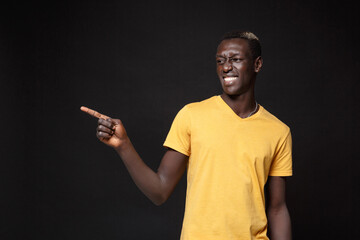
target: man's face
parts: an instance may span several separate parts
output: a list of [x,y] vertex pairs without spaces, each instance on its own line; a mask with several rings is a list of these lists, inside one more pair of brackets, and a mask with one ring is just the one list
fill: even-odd
[[260,69],[256,69],[255,62],[252,58],[248,43],[245,39],[235,38],[233,39],[228,39],[224,40],[220,43],[218,47],[216,56],[217,68],[217,73],[221,83],[224,93],[230,96],[234,96],[243,94],[253,89],[256,75],[256,72]]

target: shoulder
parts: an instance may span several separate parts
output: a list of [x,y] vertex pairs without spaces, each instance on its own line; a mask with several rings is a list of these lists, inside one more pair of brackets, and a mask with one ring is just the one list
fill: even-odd
[[197,102],[193,102],[188,104],[184,106],[182,110],[194,113],[214,108],[214,107],[217,103],[218,99],[218,96],[214,96],[207,99]]
[[287,135],[290,133],[290,128],[283,122],[274,115],[268,111],[262,106],[262,111],[261,118],[265,124],[272,128],[274,130],[275,130],[280,133]]
[[216,96],[209,98],[202,101],[196,102],[194,102],[187,104],[182,108],[180,110],[177,114],[175,118],[175,120],[179,122],[187,123],[189,124],[194,119],[203,118],[209,110],[209,109],[214,108],[214,104],[216,104]]

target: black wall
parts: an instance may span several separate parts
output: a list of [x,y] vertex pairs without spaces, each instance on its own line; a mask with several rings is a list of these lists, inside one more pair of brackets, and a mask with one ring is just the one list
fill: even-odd
[[246,29],[254,32],[262,41],[264,66],[258,77],[256,92],[258,102],[292,128],[293,141],[294,175],[288,181],[287,200],[292,219],[294,239],[357,239],[359,234],[359,143],[359,40],[359,13],[350,1],[283,1],[229,1],[209,2],[131,1],[126,3],[119,1],[25,2],[14,1],[0,7],[0,101],[1,117],[0,194],[1,212],[0,239],[97,239],[179,239],[184,208],[186,182],[184,177],[167,203],[160,207],[155,206],[138,190],[115,152],[98,141],[95,136],[96,120],[80,112],[79,107],[85,105],[111,116],[121,118],[137,150],[151,168],[156,169],[164,152],[162,145],[175,114],[183,105],[222,93],[215,71],[215,53],[218,40],[224,32],[236,29]]

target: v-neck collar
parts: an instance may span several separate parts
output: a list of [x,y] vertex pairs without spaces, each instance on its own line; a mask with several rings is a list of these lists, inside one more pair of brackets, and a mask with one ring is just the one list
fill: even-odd
[[219,102],[219,103],[225,111],[237,118],[238,120],[242,121],[246,121],[251,120],[256,118],[262,113],[263,109],[263,107],[259,104],[258,103],[259,108],[258,111],[249,117],[245,118],[242,118],[236,114],[228,104],[222,99],[220,95],[219,95],[215,97],[217,97],[217,102]]

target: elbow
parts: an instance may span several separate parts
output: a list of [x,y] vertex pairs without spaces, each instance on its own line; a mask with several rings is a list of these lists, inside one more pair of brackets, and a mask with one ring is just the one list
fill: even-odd
[[150,199],[154,205],[159,206],[160,206],[166,202],[168,198],[169,197],[163,194],[159,194],[158,196],[150,198]]
[[152,200],[152,203],[157,206],[161,206],[165,201],[157,200]]
[[149,197],[151,201],[152,201],[154,205],[159,206],[165,203],[169,197],[171,193],[167,187],[166,181],[160,174],[159,178],[160,182],[159,188],[155,191],[153,196],[151,198]]
[[275,205],[270,205],[267,210],[267,214],[270,216],[274,216],[284,213],[282,212],[286,212],[288,211],[286,203],[281,204]]

